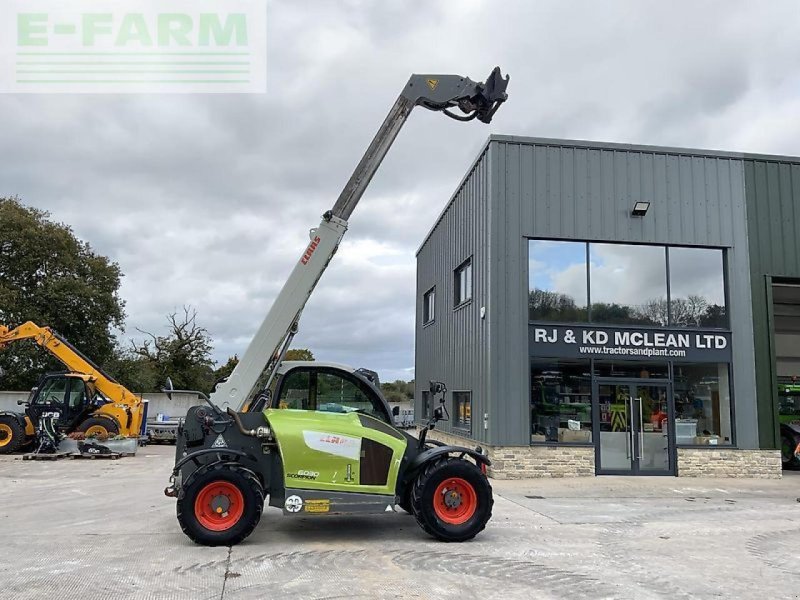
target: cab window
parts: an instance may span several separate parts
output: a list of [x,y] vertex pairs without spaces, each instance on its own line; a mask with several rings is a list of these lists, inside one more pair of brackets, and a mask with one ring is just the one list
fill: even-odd
[[84,404],[84,400],[86,393],[86,388],[85,383],[82,379],[74,378],[70,381],[69,402],[69,409],[78,409]]
[[44,383],[35,401],[35,405],[42,405],[46,406],[57,405],[64,406],[67,384],[67,379],[63,377],[50,379]]
[[298,369],[287,375],[281,386],[277,406],[282,408],[341,413],[359,412],[386,421],[386,417],[380,407],[374,405],[371,397],[359,384],[356,380],[348,378],[336,373],[317,370],[306,370]]

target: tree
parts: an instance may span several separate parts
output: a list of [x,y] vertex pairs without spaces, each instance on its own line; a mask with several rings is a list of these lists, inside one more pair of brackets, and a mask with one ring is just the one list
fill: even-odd
[[175,388],[210,392],[215,380],[211,353],[213,349],[210,336],[207,330],[197,324],[197,313],[192,307],[184,306],[182,316],[177,313],[168,314],[169,334],[161,336],[137,329],[149,338],[140,343],[133,341],[131,350],[134,356],[147,362],[155,373],[160,386],[169,376]]
[[[103,366],[114,359],[116,340],[111,330],[124,326],[124,304],[118,293],[122,275],[119,265],[106,257],[95,253],[89,244],[77,238],[68,225],[52,221],[48,212],[22,205],[17,198],[0,198],[0,323],[13,328],[29,320],[56,330],[95,362]],[[0,352],[0,368],[4,374],[2,384],[5,389],[24,389],[33,386],[41,372],[63,368],[58,362],[31,342],[20,342]]]
[[398,403],[413,400],[414,394],[414,380],[408,382],[400,380],[396,380],[392,382],[381,383],[381,390],[388,402]]
[[314,361],[315,359],[312,352],[308,349],[289,349],[285,356],[285,360],[290,361]]
[[239,362],[238,355],[234,355],[233,357],[229,357],[226,363],[214,371],[214,378],[215,382],[225,378],[229,377],[232,372]]

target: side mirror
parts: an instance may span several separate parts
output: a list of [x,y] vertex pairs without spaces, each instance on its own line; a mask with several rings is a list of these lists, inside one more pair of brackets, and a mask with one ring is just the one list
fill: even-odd
[[18,400],[17,403],[18,407],[19,406],[27,404],[27,402],[26,400]]
[[392,409],[392,415],[395,417],[399,416],[400,412],[400,410],[399,406],[394,406]]

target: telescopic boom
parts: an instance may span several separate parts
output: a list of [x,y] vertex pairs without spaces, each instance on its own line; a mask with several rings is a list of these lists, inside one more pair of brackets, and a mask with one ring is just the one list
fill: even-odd
[[[509,81],[497,66],[484,83],[476,83],[468,78],[455,75],[412,75],[381,126],[332,208],[323,215],[320,225],[310,231],[310,241],[256,334],[231,375],[217,386],[211,397],[212,402],[222,407],[235,406],[239,411],[260,410],[266,399],[265,393],[297,330],[299,318],[316,284],[329,263],[347,229],[346,223],[415,105],[442,113],[461,122],[475,119],[488,124],[497,110],[507,98],[506,89]],[[462,114],[454,112],[457,107]]]

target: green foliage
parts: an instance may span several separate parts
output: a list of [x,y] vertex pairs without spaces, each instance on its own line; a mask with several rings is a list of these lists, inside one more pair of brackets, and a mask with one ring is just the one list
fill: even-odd
[[232,372],[239,362],[238,356],[234,355],[233,357],[229,357],[226,363],[218,368],[214,372],[214,378],[215,382],[228,377]]
[[119,349],[114,358],[109,364],[108,373],[112,375],[130,390],[137,393],[160,391],[164,381],[159,381],[159,370],[152,362],[127,349]]
[[[122,274],[119,265],[94,252],[90,246],[76,237],[69,226],[51,221],[49,213],[22,205],[16,198],[0,199],[0,323],[13,328],[29,320],[56,330],[95,362],[102,366],[114,359],[116,341],[111,329],[123,327],[124,305],[118,294]],[[4,373],[1,386],[5,389],[24,389],[32,387],[42,372],[64,368],[58,362],[31,342],[22,342],[10,346],[0,353],[0,368]]]
[[407,402],[413,400],[414,394],[414,380],[407,382],[400,380],[396,380],[393,382],[381,383],[381,390],[388,402],[398,403],[403,402]]
[[167,316],[169,327],[168,335],[158,335],[140,330],[148,338],[139,344],[132,342],[131,354],[133,359],[127,365],[136,369],[137,376],[144,376],[149,372],[154,373],[158,388],[164,384],[168,376],[171,380],[174,388],[210,392],[216,380],[213,367],[211,338],[206,329],[196,323],[197,313],[190,307],[184,307],[182,317],[175,312]]
[[308,349],[289,349],[285,356],[285,361],[314,361],[315,359],[312,352]]

